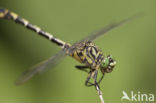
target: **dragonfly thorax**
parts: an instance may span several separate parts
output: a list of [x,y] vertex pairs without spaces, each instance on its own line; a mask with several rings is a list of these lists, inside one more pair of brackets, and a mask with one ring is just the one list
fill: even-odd
[[104,58],[102,51],[95,46],[94,43],[93,43],[89,41],[85,41],[85,42],[78,43],[76,46],[76,50],[73,52],[72,57],[74,58],[81,63],[86,65],[87,66],[91,68],[89,69],[97,69],[101,66],[100,65]]
[[109,55],[105,58],[104,58],[100,66],[101,71],[104,73],[106,73],[104,72],[108,73],[112,72],[113,69],[116,64],[116,62],[113,58],[112,55]]

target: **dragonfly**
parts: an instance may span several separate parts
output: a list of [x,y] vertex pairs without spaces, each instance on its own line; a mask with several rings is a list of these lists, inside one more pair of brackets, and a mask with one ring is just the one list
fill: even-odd
[[[51,68],[55,65],[67,55],[70,56],[75,59],[83,65],[76,65],[75,67],[80,70],[84,71],[88,73],[88,75],[85,82],[85,85],[89,87],[92,86],[99,85],[103,78],[105,74],[105,73],[109,73],[112,72],[116,64],[116,59],[115,61],[112,55],[104,56],[103,52],[93,43],[93,40],[120,26],[128,22],[137,17],[139,16],[137,15],[133,16],[129,18],[123,20],[117,23],[113,23],[108,25],[103,28],[89,34],[88,36],[77,42],[72,45],[69,43],[67,43],[55,37],[50,33],[45,31],[37,26],[32,24],[27,20],[19,16],[15,13],[7,9],[0,9],[0,18],[4,19],[11,20],[26,27],[26,28],[35,32],[41,36],[47,39],[55,44],[61,48],[63,49],[56,54],[57,55],[52,56],[48,59],[36,65],[30,69],[26,70],[20,77],[21,78],[17,79],[16,84],[19,85],[24,83],[30,79],[37,74],[39,74],[45,71],[49,68]],[[102,73],[101,77],[97,79],[98,72],[100,72]],[[93,78],[93,82],[91,82],[91,78]]]

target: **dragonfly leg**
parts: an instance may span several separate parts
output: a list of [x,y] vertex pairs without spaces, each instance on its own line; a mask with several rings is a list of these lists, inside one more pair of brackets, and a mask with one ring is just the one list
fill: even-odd
[[88,70],[86,70],[90,67],[86,66],[82,66],[76,65],[75,67],[80,70],[84,71],[88,73]]
[[[94,86],[98,85],[97,80],[96,82],[97,78],[97,75],[98,71],[96,69],[95,71],[91,71],[88,76],[86,80],[85,84],[87,87]],[[94,83],[91,83],[90,80],[93,75],[94,81]],[[91,74],[94,73],[94,75]]]
[[97,78],[98,71],[96,69],[95,72],[93,79],[94,77],[94,85],[98,85]]
[[93,79],[94,77],[94,85],[97,90],[97,88],[100,89],[99,83],[100,83],[103,78],[104,74],[103,74],[98,82],[97,81],[97,77],[98,71],[96,69]]
[[94,83],[91,83],[90,80],[92,76],[92,73],[94,72],[90,72],[85,82],[85,84],[88,88],[89,87],[94,85]]
[[104,73],[102,73],[102,75],[98,82],[96,83],[100,84],[100,83],[104,77]]

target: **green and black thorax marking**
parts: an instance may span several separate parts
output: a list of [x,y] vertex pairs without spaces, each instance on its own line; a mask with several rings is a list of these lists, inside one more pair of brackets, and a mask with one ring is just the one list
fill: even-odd
[[72,55],[73,57],[81,63],[85,64],[87,66],[91,69],[95,69],[99,67],[97,66],[100,66],[101,63],[104,58],[102,51],[96,47],[94,43],[88,41],[84,41],[86,42],[79,43],[76,45],[76,49]]

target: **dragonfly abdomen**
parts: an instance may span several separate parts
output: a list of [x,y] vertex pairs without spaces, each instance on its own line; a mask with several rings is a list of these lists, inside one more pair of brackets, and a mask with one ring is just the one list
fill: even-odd
[[65,42],[59,39],[54,37],[53,35],[49,33],[44,31],[37,26],[30,23],[25,19],[17,15],[17,14],[6,9],[0,9],[0,18],[2,18],[15,21],[15,22],[24,26],[30,30],[31,30],[46,38],[47,39],[48,39],[52,42],[56,44],[62,48],[64,48],[65,44]]

